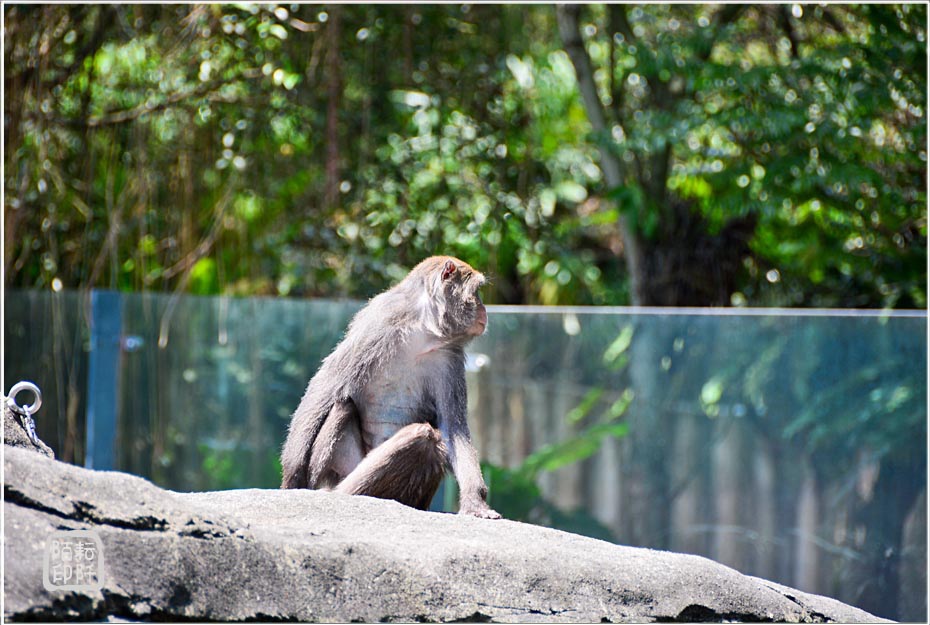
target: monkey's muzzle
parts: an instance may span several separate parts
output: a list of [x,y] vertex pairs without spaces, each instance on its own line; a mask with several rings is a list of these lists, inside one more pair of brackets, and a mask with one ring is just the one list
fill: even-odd
[[476,314],[475,320],[470,330],[470,335],[479,336],[485,332],[488,322],[487,310],[483,304],[479,304]]

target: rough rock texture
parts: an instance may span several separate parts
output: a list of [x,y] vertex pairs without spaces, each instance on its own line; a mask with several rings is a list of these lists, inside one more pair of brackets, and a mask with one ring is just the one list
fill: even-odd
[[[29,451],[5,447],[5,618],[12,620],[126,619],[139,620],[459,621],[584,622],[732,620],[876,622],[881,619],[831,599],[811,595],[748,576],[702,557],[619,546],[537,526],[417,511],[392,502],[311,491],[247,490],[183,494],[163,490],[140,478],[121,473],[92,471],[58,462]],[[104,585],[101,591],[46,591],[43,586],[43,560],[49,534],[58,529],[94,529],[102,538],[106,564]]]
[[3,442],[8,445],[36,451],[50,458],[54,458],[54,452],[44,442],[37,438],[36,443],[30,438],[27,430],[20,417],[14,414],[7,404],[7,398],[2,396],[3,412]]

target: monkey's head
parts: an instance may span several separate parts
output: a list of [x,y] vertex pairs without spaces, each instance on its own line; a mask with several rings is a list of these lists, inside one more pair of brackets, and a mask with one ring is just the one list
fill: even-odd
[[412,270],[410,276],[421,279],[425,288],[420,303],[426,326],[444,338],[456,341],[466,341],[485,333],[488,321],[486,309],[480,297],[479,289],[487,281],[482,274],[463,261],[449,256],[436,256],[424,260]]

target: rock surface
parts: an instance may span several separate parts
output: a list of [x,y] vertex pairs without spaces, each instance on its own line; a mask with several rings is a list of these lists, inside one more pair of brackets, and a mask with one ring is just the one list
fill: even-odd
[[[143,479],[123,473],[91,471],[52,460],[34,452],[5,446],[4,615],[8,620],[143,620],[450,621],[591,622],[702,621],[879,622],[878,618],[832,599],[808,594],[745,575],[702,557],[619,546],[559,531],[508,521],[493,521],[413,510],[393,502],[312,491],[245,490],[182,494],[160,489]],[[101,590],[47,591],[43,584],[43,563],[51,532],[64,529],[91,529],[102,538],[106,576]]]
[[50,458],[54,458],[54,452],[41,440],[37,438],[34,442],[30,437],[28,431],[23,423],[22,418],[13,413],[7,404],[7,398],[2,396],[3,410],[3,442],[7,445],[31,450],[42,454]]

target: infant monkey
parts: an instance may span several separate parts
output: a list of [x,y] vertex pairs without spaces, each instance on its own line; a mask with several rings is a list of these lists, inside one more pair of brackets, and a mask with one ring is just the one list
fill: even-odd
[[418,509],[427,509],[447,468],[453,469],[460,491],[459,512],[483,518],[501,518],[486,502],[487,492],[466,419],[465,345],[487,329],[487,312],[478,293],[486,278],[462,260],[439,255],[422,261],[399,284],[372,299],[352,320],[346,334],[313,377],[292,419],[282,453],[283,488],[323,488],[340,492],[395,500]]

